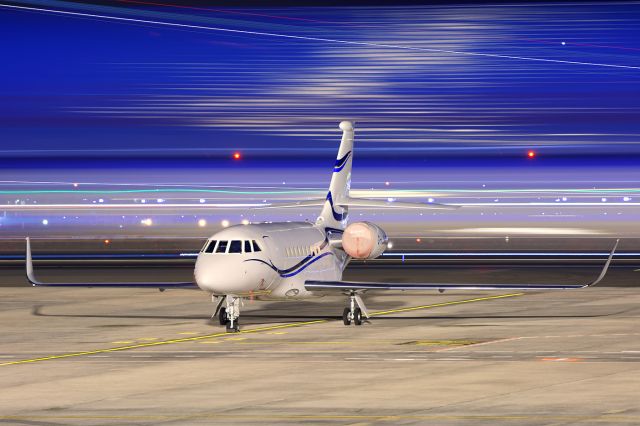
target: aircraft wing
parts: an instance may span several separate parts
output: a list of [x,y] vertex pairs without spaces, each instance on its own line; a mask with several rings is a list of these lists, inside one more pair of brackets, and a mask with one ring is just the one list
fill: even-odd
[[165,290],[169,288],[192,289],[198,289],[198,286],[193,282],[109,282],[87,283],[44,283],[39,281],[35,276],[33,265],[30,242],[30,238],[26,238],[26,275],[29,282],[34,286],[63,287],[98,287],[121,288],[149,288]]
[[603,279],[607,272],[619,242],[617,239],[616,242],[610,253],[608,258],[599,275],[596,279],[590,282],[582,284],[541,284],[537,283],[525,284],[473,284],[437,283],[391,283],[369,282],[331,281],[325,281],[309,280],[305,281],[305,288],[310,291],[316,291],[320,292],[335,291],[351,293],[352,292],[361,292],[375,290],[393,290],[397,291],[420,290],[487,290],[508,291],[561,290],[580,289],[590,287],[596,285]]

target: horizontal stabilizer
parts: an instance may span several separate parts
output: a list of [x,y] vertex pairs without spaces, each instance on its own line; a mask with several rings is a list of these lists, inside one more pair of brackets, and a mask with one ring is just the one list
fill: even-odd
[[[335,201],[333,206],[344,207],[381,208],[410,209],[445,210],[454,210],[459,208],[459,206],[434,203],[419,203],[369,199],[355,198],[349,198]],[[311,207],[323,206],[327,199],[313,199],[294,202],[274,203],[254,208],[259,209],[282,208]]]
[[27,236],[26,241],[26,275],[28,280],[33,286],[56,287],[97,287],[120,288],[142,288],[165,289],[173,288],[188,289],[198,289],[197,285],[192,282],[109,282],[87,283],[69,283],[65,282],[51,283],[44,283],[39,281],[36,277],[34,271],[30,244],[30,240]]
[[609,256],[600,273],[596,279],[586,284],[541,284],[537,283],[525,284],[472,284],[436,283],[391,283],[369,282],[331,281],[323,281],[311,280],[305,281],[305,288],[310,291],[315,291],[322,292],[326,291],[353,292],[358,292],[374,290],[393,290],[397,291],[420,290],[489,290],[506,291],[561,290],[580,289],[594,286],[602,280],[607,272],[619,242],[617,239],[615,244],[611,251]]
[[357,198],[348,198],[335,204],[342,206],[355,207],[382,208],[413,209],[425,209],[448,210],[454,210],[459,208],[459,206],[450,205],[435,203],[426,203],[406,202],[382,200],[365,199]]
[[323,206],[326,200],[324,199],[315,199],[311,200],[308,200],[293,202],[274,203],[266,204],[262,206],[252,207],[254,209],[260,209],[283,208],[310,207]]

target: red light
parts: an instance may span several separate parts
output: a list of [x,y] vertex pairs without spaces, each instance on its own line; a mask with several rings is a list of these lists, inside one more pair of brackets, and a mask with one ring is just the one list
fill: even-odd
[[421,242],[421,238],[416,238],[416,242],[419,243]]
[[535,151],[531,150],[529,150],[527,154],[528,158],[534,158],[536,155]]
[[233,157],[236,161],[237,160],[241,159],[241,154],[239,152],[235,152],[233,155]]

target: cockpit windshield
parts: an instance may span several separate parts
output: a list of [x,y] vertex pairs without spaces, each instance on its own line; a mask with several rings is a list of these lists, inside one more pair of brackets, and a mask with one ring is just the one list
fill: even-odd
[[210,240],[205,246],[203,253],[230,254],[235,254],[246,253],[261,252],[260,248],[255,240]]
[[242,241],[236,240],[232,240],[229,247],[229,253],[242,253]]
[[217,253],[225,253],[228,245],[228,241],[222,240],[221,240],[218,245],[216,252]]
[[211,240],[208,245],[204,251],[207,253],[213,253],[217,242],[216,240]]

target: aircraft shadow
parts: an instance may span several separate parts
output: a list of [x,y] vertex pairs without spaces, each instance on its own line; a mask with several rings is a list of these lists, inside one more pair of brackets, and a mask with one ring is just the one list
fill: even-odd
[[[370,319],[375,321],[386,320],[454,320],[477,319],[554,319],[567,318],[571,319],[582,318],[598,318],[615,316],[627,313],[631,310],[626,310],[617,312],[601,314],[579,315],[460,315],[452,316],[448,315],[420,316],[375,316]],[[50,314],[42,312],[43,306],[38,304],[32,308],[31,315],[42,317],[71,318],[92,318],[115,319],[154,319],[177,320],[205,320],[209,323],[216,323],[218,322],[206,317],[198,315],[160,315],[124,314],[119,315],[111,314]],[[268,320],[262,322],[269,323],[276,323],[297,320],[341,320],[342,316],[322,315],[302,315],[260,314],[250,313],[242,315],[241,320],[254,319]]]

